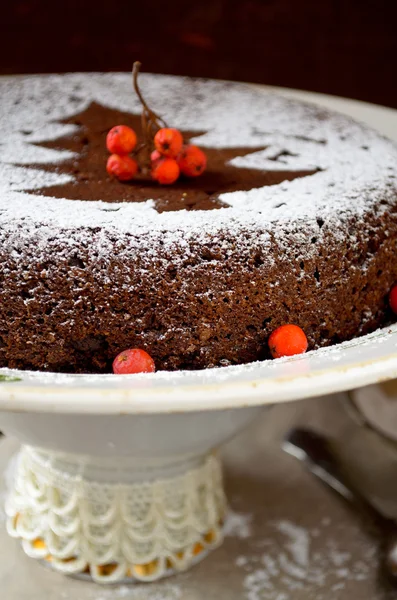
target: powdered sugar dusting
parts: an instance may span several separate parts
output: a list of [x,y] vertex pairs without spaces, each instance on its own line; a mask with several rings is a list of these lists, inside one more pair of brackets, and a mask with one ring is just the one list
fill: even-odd
[[93,596],[92,600],[142,600],[150,597],[150,600],[178,600],[184,598],[180,587],[174,585],[170,585],[166,583],[162,583],[159,585],[151,585],[149,597],[147,594],[147,586],[138,586],[135,588],[124,586],[110,590],[106,590]]
[[306,530],[287,521],[280,521],[277,526],[278,530],[288,536],[289,540],[286,545],[290,552],[295,563],[304,568],[307,568],[309,560],[309,547],[310,543],[307,531]]
[[[273,524],[274,530],[281,534],[280,540],[265,540],[266,551],[261,555],[256,552],[251,555],[238,557],[235,564],[245,572],[244,583],[244,597],[248,600],[293,600],[300,590],[306,598],[326,599],[330,588],[333,593],[343,589],[351,582],[355,583],[355,590],[358,594],[360,584],[364,585],[372,575],[377,559],[376,547],[364,542],[361,547],[360,558],[355,558],[343,549],[343,544],[335,539],[329,529],[322,524],[318,527],[321,544],[319,549],[315,548],[316,535],[310,530],[287,520],[283,520]],[[331,587],[327,584],[332,581]]]
[[251,527],[252,515],[250,514],[238,513],[229,508],[224,527],[224,535],[227,537],[236,537],[242,539],[246,539],[250,537],[252,532]]
[[[109,589],[103,588],[101,589],[96,586],[88,586],[84,591],[84,599],[87,600],[173,600],[179,600],[183,598],[182,590],[180,586],[166,582],[162,582],[159,584],[141,585],[112,587]],[[62,590],[60,597],[63,600],[76,600],[76,590]]]
[[[0,92],[4,109],[0,118],[0,220],[3,241],[17,249],[15,260],[24,255],[23,242],[27,240],[37,259],[42,259],[53,235],[65,242],[65,256],[73,252],[96,227],[100,229],[95,241],[100,257],[114,255],[114,244],[110,238],[115,235],[129,255],[145,249],[148,261],[178,247],[189,253],[191,243],[226,243],[225,253],[238,250],[244,256],[253,243],[247,239],[247,231],[256,233],[255,244],[266,250],[271,262],[271,235],[282,239],[284,230],[294,229],[293,222],[306,231],[319,233],[316,219],[320,217],[336,236],[347,236],[342,220],[352,215],[360,216],[383,200],[385,204],[376,210],[385,210],[396,194],[397,158],[396,147],[373,131],[337,114],[324,116],[316,107],[288,100],[247,85],[143,75],[142,85],[149,100],[174,126],[208,132],[197,139],[203,147],[264,146],[265,150],[234,159],[234,165],[256,169],[293,171],[321,169],[313,175],[258,189],[223,194],[220,199],[229,206],[215,211],[184,211],[157,213],[153,202],[113,204],[111,208],[102,202],[82,202],[28,195],[23,191],[67,182],[65,175],[24,168],[22,163],[58,162],[70,157],[70,153],[37,147],[31,143],[72,133],[73,126],[58,122],[82,110],[93,100],[115,109],[139,112],[138,102],[132,92],[130,76],[122,74],[73,74],[64,76],[5,78],[0,82]],[[302,235],[302,255],[312,255],[313,249]],[[233,244],[217,238],[225,231],[233,234]]]

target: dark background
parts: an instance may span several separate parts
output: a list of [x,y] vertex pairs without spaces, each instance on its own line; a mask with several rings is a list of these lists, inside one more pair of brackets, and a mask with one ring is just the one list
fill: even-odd
[[340,95],[397,107],[397,0],[157,0],[126,1],[116,0],[8,0],[0,3],[0,73],[129,70],[133,60],[140,59],[146,71],[242,80],[299,88]]

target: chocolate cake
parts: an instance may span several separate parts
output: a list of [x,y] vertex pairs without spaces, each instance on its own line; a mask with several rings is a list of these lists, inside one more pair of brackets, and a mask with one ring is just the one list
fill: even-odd
[[160,370],[195,369],[241,363],[269,358],[267,340],[272,330],[285,323],[299,324],[308,337],[310,350],[365,334],[386,323],[390,317],[386,296],[397,279],[397,147],[374,131],[346,117],[243,84],[143,75],[140,84],[152,107],[188,138],[205,150],[209,166],[204,176],[165,187],[142,176],[129,183],[119,183],[106,175],[106,132],[116,124],[127,124],[140,133],[139,105],[128,74],[76,74],[61,76],[13,77],[0,80],[0,235],[1,241],[0,366],[66,372],[108,372],[117,353],[132,346],[147,350]]

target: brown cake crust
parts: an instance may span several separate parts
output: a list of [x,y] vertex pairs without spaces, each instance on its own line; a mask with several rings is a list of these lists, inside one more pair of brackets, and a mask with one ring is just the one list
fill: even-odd
[[[186,230],[183,235],[169,234],[166,226],[145,232],[93,225],[51,227],[44,218],[30,220],[20,215],[0,223],[0,270],[2,281],[0,296],[0,366],[77,373],[108,372],[117,353],[132,346],[146,349],[154,359],[158,370],[197,369],[268,359],[267,336],[280,324],[295,323],[306,332],[310,350],[365,334],[388,322],[391,316],[387,301],[388,292],[397,279],[397,194],[395,172],[389,168],[388,175],[361,190],[347,198],[348,210],[318,210],[309,217],[303,215],[262,224],[254,214],[245,220],[236,215],[239,225],[221,226],[202,237]],[[29,186],[29,177],[22,188],[29,198],[42,197],[55,212],[64,210],[64,198],[88,201],[74,206],[87,206],[100,197],[104,202],[142,202],[151,197],[158,212],[189,210],[226,215],[225,192],[244,190],[301,178],[308,181],[325,169],[320,162],[305,169],[282,170],[230,168],[227,161],[265,147],[262,143],[223,150],[209,147],[208,153],[217,157],[218,163],[204,180],[165,189],[144,181],[125,186],[97,173],[107,156],[102,144],[109,125],[103,114],[118,115],[96,103],[62,121],[80,120],[79,130],[44,143],[40,141],[40,147],[77,152],[77,157],[55,164],[41,164],[39,169],[50,174],[72,174],[73,180],[62,183]],[[368,141],[397,157],[391,144],[368,130]],[[320,133],[322,121],[334,118],[321,110],[307,109]],[[333,130],[350,128],[350,121],[337,118]],[[25,172],[39,167],[33,160]],[[365,138],[366,129],[355,125]],[[356,209],[367,193],[368,199]]]
[[[388,219],[388,237],[384,233],[384,222],[381,216],[371,215],[366,228],[361,230],[358,245],[335,243],[332,232],[324,224],[323,243],[316,242],[318,260],[300,261],[292,231],[290,251],[275,246],[276,261],[273,269],[265,268],[260,252],[231,257],[226,255],[218,243],[203,253],[202,248],[193,246],[184,266],[174,264],[172,256],[167,257],[168,270],[158,269],[156,260],[144,279],[134,273],[140,273],[139,259],[121,267],[116,260],[106,267],[109,285],[98,286],[97,272],[101,267],[93,261],[92,248],[80,248],[73,258],[58,260],[63,249],[55,239],[51,242],[48,262],[38,265],[26,260],[23,287],[17,270],[12,269],[10,258],[1,252],[1,261],[11,267],[1,304],[2,314],[0,334],[4,344],[0,350],[2,366],[75,372],[109,372],[113,358],[125,347],[143,347],[154,357],[157,367],[165,370],[201,368],[218,365],[237,364],[269,357],[266,340],[275,328],[286,323],[296,323],[307,333],[310,349],[339,342],[369,332],[386,323],[390,317],[386,296],[397,278],[396,253],[397,221],[396,210],[392,216],[392,228]],[[65,281],[73,281],[73,289],[65,290]],[[368,267],[364,272],[361,268],[367,261]],[[335,271],[344,274],[336,279]],[[347,230],[355,223],[346,223]]]

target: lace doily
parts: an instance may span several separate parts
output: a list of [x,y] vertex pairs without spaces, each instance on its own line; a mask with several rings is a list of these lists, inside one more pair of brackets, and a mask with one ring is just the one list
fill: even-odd
[[222,524],[226,506],[219,460],[213,455],[209,456],[199,465],[175,476],[130,484],[108,483],[89,480],[79,472],[71,474],[56,467],[59,457],[49,452],[38,451],[30,447],[24,447],[19,456],[13,489],[10,493],[6,504],[7,526],[10,535],[22,539],[23,549],[30,557],[48,560],[56,570],[69,574],[88,573],[98,582],[111,583],[128,578],[147,581],[159,579],[172,571],[185,569],[222,542]]

